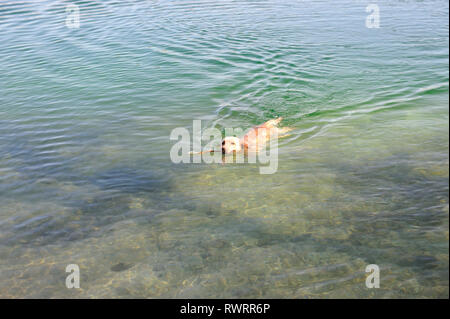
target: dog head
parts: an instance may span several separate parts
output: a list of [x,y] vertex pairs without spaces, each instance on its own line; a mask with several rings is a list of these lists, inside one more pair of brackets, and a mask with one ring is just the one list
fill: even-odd
[[240,139],[236,137],[225,137],[222,142],[222,153],[224,154],[228,154],[241,151],[241,147],[242,148]]

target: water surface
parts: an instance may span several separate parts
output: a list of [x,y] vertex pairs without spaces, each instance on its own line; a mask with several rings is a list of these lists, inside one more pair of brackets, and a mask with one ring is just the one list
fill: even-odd
[[[376,1],[380,9],[380,29],[365,27],[367,1],[272,0],[262,1],[70,1],[80,7],[80,28],[66,27],[66,1],[10,1],[0,3],[0,297],[7,298],[379,298],[449,298],[449,244],[448,1]],[[278,173],[261,176],[257,165],[175,164],[170,161],[170,132],[177,127],[192,129],[192,119],[202,119],[204,127],[251,127],[279,115],[285,118],[284,125],[295,128],[291,136],[280,141]],[[382,271],[379,290],[365,287],[365,266],[376,263]],[[66,289],[67,264],[78,264],[81,272],[81,289]]]

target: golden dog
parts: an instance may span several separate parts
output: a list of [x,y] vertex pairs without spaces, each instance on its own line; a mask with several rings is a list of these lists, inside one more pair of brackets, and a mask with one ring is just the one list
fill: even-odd
[[232,137],[225,137],[222,141],[222,154],[228,154],[243,151],[241,150],[258,152],[269,140],[274,137],[285,137],[287,132],[291,131],[293,129],[286,127],[282,128],[278,128],[277,125],[282,121],[282,117],[268,121],[260,125],[253,128],[246,134],[242,138]]

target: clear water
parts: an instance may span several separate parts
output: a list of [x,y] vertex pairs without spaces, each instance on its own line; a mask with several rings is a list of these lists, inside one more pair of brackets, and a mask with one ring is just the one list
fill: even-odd
[[[449,6],[447,0],[413,1],[373,1],[380,7],[380,28],[365,28],[367,1],[302,1],[298,0],[212,1],[70,1],[80,7],[80,29],[66,28],[66,1],[1,1],[0,7],[0,297],[125,298],[223,298],[449,298],[449,88]],[[257,165],[172,164],[169,157],[171,129],[178,127],[192,128],[192,119],[203,119],[203,127],[250,127],[280,115],[295,131],[280,143],[279,168],[275,175],[260,175]],[[80,265],[80,289],[66,289],[66,265],[74,263]],[[367,264],[380,266],[380,289],[368,289],[365,285]]]

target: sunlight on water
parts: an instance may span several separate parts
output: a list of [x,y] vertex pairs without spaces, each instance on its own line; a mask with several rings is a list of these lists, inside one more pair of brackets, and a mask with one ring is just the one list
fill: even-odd
[[[365,28],[367,1],[343,1],[331,7],[326,1],[179,1],[72,1],[80,7],[80,28],[66,27],[66,1],[7,2],[0,5],[0,248],[0,298],[15,298],[448,298],[448,252],[449,232],[448,1],[380,1],[380,28]],[[261,176],[258,164],[173,164],[170,159],[170,132],[177,127],[192,129],[192,120],[201,119],[204,128],[240,127],[245,129],[282,115],[284,125],[294,128],[291,135],[280,141],[277,173]],[[80,265],[81,289],[66,289],[67,264]],[[367,264],[380,266],[380,289],[368,289],[365,284]]]

